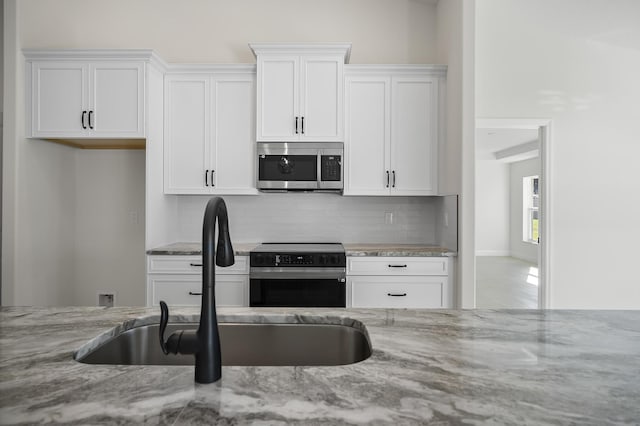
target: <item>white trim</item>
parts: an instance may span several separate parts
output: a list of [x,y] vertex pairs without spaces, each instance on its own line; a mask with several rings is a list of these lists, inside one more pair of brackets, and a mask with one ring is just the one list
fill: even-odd
[[256,59],[259,54],[291,54],[302,55],[311,53],[316,54],[336,54],[343,55],[345,64],[349,63],[352,44],[339,42],[327,43],[282,43],[260,42],[258,43],[248,43],[249,46]]
[[507,129],[530,129],[539,131],[540,173],[540,226],[539,233],[540,237],[539,252],[539,270],[538,309],[548,309],[552,306],[551,299],[551,249],[551,204],[551,152],[550,145],[552,138],[552,120],[548,118],[523,119],[513,118],[504,119],[476,118],[476,128]]
[[352,74],[362,75],[363,74],[371,74],[375,75],[392,73],[395,75],[414,74],[418,74],[422,75],[427,74],[440,77],[445,77],[447,73],[448,67],[447,65],[435,64],[405,64],[401,65],[379,64],[348,64],[344,66],[345,76]]
[[176,73],[182,74],[193,73],[219,73],[242,74],[256,74],[256,64],[168,64],[166,70],[165,75]]

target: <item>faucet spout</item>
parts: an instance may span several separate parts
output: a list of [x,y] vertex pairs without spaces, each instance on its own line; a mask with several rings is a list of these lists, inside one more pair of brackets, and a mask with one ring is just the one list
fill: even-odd
[[[164,353],[195,354],[195,381],[199,383],[213,383],[221,378],[221,353],[215,301],[215,265],[223,267],[234,265],[234,252],[229,235],[227,210],[224,200],[218,196],[209,200],[205,210],[203,228],[203,265],[202,298],[199,328],[195,333],[186,331],[176,331],[164,342],[164,332],[168,319],[168,307],[164,301],[160,302],[161,309],[160,342]],[[216,222],[219,232],[216,254],[215,239]]]
[[[215,298],[215,271],[214,258],[217,265],[223,267],[233,265],[235,260],[228,229],[228,218],[226,205],[223,199],[219,197],[213,197],[208,203],[205,210],[203,228],[203,274],[201,310],[199,327],[196,333],[198,337],[199,348],[196,354],[195,380],[199,383],[213,383],[221,378],[221,357]],[[215,229],[217,219],[219,233],[216,256],[215,241]]]

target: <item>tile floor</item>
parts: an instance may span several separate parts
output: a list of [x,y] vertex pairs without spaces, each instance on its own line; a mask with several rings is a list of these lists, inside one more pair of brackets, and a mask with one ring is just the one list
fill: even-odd
[[511,308],[538,309],[538,288],[537,284],[538,278],[537,265],[511,257],[477,256],[476,261],[476,308]]

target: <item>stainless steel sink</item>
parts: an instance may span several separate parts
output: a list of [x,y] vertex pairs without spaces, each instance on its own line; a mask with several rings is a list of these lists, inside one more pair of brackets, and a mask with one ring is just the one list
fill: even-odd
[[[371,346],[367,334],[350,326],[324,324],[276,324],[220,323],[219,327],[222,352],[222,364],[232,366],[322,366],[351,364],[367,359],[371,354]],[[165,355],[160,348],[159,339],[159,326],[155,324],[131,329],[110,339],[81,358],[73,357],[79,362],[91,364],[159,365],[195,365],[194,355]],[[198,323],[183,323],[167,325],[167,335],[176,330],[193,330],[198,328]]]

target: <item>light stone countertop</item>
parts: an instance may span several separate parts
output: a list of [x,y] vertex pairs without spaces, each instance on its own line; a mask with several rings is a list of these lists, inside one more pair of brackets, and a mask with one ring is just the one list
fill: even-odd
[[[146,255],[202,255],[202,242],[178,242],[163,246],[162,246],[147,250]],[[252,250],[260,244],[258,243],[232,243],[235,255],[240,256],[248,256],[251,250]]]
[[[330,367],[253,367],[223,366],[221,382],[208,385],[194,384],[192,366],[129,366],[80,364],[72,359],[73,351],[115,326],[124,329],[158,321],[158,309],[136,308],[0,308],[0,424],[280,424],[284,425],[353,424],[365,425],[468,424],[637,425],[640,421],[640,311],[430,310],[282,309],[220,308],[219,321],[292,322],[361,322],[367,329],[373,348],[372,357],[357,364]],[[198,308],[172,309],[171,322],[197,320]]]
[[[440,247],[431,245],[409,244],[371,243],[364,244],[354,243],[344,243],[343,245],[347,256],[395,256],[399,257],[420,256],[429,257],[452,256],[457,256],[456,252]],[[201,243],[197,242],[179,242],[151,249],[147,251],[147,255],[202,255]],[[249,255],[250,251],[256,247],[261,243],[233,243],[234,250],[236,255]]]
[[457,253],[442,247],[430,245],[410,244],[387,244],[389,243],[369,244],[345,243],[344,245],[347,256],[382,256],[405,257],[411,257],[416,256],[429,257],[456,256]]

